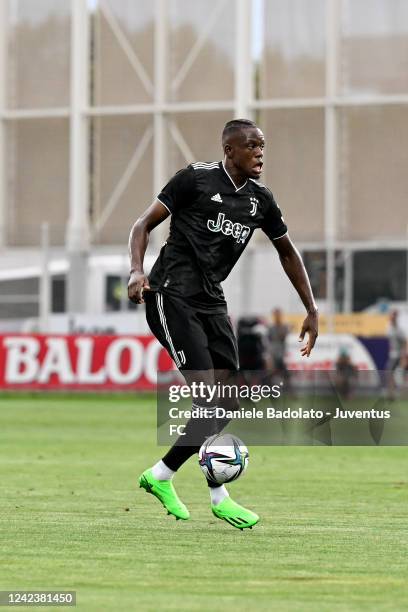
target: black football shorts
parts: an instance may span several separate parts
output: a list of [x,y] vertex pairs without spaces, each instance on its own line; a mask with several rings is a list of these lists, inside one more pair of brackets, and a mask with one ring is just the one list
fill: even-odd
[[191,306],[181,299],[159,292],[148,291],[144,295],[147,322],[152,332],[173,359],[178,369],[183,370],[229,370],[233,372],[238,369],[238,353],[236,340],[230,320],[227,314],[211,314],[198,312]]

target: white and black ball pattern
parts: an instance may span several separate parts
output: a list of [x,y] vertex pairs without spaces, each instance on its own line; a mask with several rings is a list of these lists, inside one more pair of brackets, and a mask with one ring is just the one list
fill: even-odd
[[206,478],[212,483],[221,485],[236,480],[247,470],[249,453],[247,448],[240,439],[233,435],[228,433],[224,434],[220,433],[212,436],[204,442],[199,451],[199,464]]

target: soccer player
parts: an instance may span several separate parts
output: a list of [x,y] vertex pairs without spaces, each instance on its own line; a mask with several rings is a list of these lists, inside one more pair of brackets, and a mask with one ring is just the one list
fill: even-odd
[[[237,344],[227,312],[227,306],[220,283],[225,280],[247,245],[255,229],[261,227],[277,250],[282,266],[303,302],[307,314],[300,333],[300,342],[308,334],[307,344],[300,349],[303,356],[309,356],[318,335],[318,314],[307,273],[300,256],[290,238],[280,210],[270,190],[258,181],[262,171],[265,140],[262,131],[249,119],[237,119],[227,122],[222,133],[223,161],[193,163],[175,174],[150,206],[132,227],[129,240],[131,268],[128,290],[129,299],[137,303],[145,302],[147,321],[153,333],[168,352],[189,383],[190,372],[201,372],[204,380],[210,381],[212,372],[233,372],[238,370]],[[139,485],[158,498],[170,514],[179,519],[188,520],[189,512],[176,493],[172,480],[177,471],[190,457],[198,452],[196,423],[189,421],[184,434],[155,465],[140,476]],[[217,517],[240,529],[251,527],[260,520],[256,514],[233,501],[224,486],[216,486],[209,482],[212,513]],[[143,263],[150,232],[171,214],[170,234],[149,276],[144,274]]]
[[399,312],[393,309],[390,314],[390,324],[388,332],[389,346],[388,360],[386,366],[386,374],[388,390],[388,397],[390,400],[394,400],[396,395],[396,387],[395,372],[402,362],[406,348],[406,341],[404,333],[398,322]]
[[278,375],[285,383],[286,389],[288,389],[290,380],[285,360],[286,345],[287,337],[289,333],[289,326],[284,323],[282,312],[279,308],[275,308],[272,312],[272,324],[268,326],[267,335],[268,348],[274,380]]

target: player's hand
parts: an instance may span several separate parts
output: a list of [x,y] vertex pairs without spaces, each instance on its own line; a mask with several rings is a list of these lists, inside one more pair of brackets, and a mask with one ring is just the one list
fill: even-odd
[[315,344],[316,340],[318,336],[318,311],[308,314],[304,321],[302,326],[301,331],[299,338],[299,342],[303,342],[306,332],[308,335],[308,340],[306,345],[300,349],[302,356],[309,356]]
[[128,283],[128,296],[131,301],[137,304],[144,303],[143,294],[145,290],[150,290],[149,282],[147,278],[143,272],[132,272]]

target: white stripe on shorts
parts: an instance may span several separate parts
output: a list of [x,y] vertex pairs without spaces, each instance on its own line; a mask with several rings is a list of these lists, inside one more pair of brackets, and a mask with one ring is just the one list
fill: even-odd
[[158,291],[156,294],[156,301],[157,307],[159,314],[161,323],[172,354],[174,360],[177,367],[179,368],[181,367],[181,363],[177,353],[174,347],[168,328],[164,312],[163,303],[163,296]]

